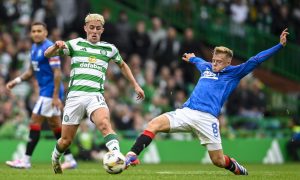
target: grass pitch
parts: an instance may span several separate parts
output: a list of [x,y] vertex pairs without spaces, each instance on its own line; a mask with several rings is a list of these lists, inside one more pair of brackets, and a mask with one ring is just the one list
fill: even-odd
[[248,170],[250,176],[235,176],[230,172],[212,165],[192,164],[165,164],[149,165],[143,164],[136,167],[132,167],[120,174],[116,175],[111,175],[105,172],[105,171],[102,167],[101,163],[91,162],[79,162],[79,165],[77,169],[64,171],[63,175],[57,175],[53,173],[50,163],[33,163],[32,168],[27,170],[19,169],[14,169],[7,166],[2,162],[0,165],[0,180],[32,180],[36,179],[41,180],[51,179],[68,180],[73,180],[104,179],[102,180],[111,179],[133,180],[146,179],[151,179],[155,180],[168,179],[184,179],[188,180],[197,179],[210,179],[215,180],[219,179],[226,180],[239,179],[237,178],[256,180],[300,180],[300,163],[296,164],[270,165],[266,165],[246,164],[245,166]]

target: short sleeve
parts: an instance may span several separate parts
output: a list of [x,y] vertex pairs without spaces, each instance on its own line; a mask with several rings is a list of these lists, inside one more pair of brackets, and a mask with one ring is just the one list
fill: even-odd
[[70,41],[66,41],[65,43],[66,47],[65,49],[60,49],[59,51],[59,55],[63,56],[62,55],[72,56],[73,52],[73,49],[71,45]]
[[59,68],[61,65],[61,61],[59,57],[60,56],[55,56],[50,58],[49,59],[49,63],[52,68]]
[[111,59],[115,62],[115,63],[120,64],[123,60],[117,48],[115,47],[113,48],[114,54]]

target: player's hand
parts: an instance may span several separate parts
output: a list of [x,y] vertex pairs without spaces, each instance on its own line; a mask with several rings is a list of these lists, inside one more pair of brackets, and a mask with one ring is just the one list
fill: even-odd
[[189,60],[191,57],[195,57],[195,54],[193,53],[184,53],[182,57],[182,60],[189,62]]
[[288,30],[288,28],[287,28],[281,33],[280,38],[280,43],[284,46],[286,46],[287,41],[287,37],[286,39],[287,35],[289,35]]
[[145,95],[143,90],[138,84],[135,88],[135,91],[137,95],[137,100],[143,100],[145,97]]
[[60,40],[55,42],[55,47],[59,49],[65,49],[66,48],[65,43],[66,42]]
[[17,80],[11,80],[13,81],[9,81],[6,85],[6,87],[9,91],[10,90],[17,84],[19,84],[15,81]]
[[63,105],[61,101],[58,97],[53,97],[52,104],[52,106],[57,108],[61,110],[63,109]]

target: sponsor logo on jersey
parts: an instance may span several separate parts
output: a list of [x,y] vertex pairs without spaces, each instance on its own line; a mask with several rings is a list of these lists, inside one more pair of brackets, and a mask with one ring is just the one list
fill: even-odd
[[94,56],[90,56],[88,59],[89,63],[95,63],[96,61],[96,57]]
[[213,79],[217,80],[218,78],[216,74],[211,71],[207,68],[202,74],[201,79],[204,78],[209,79]]
[[95,69],[101,71],[103,70],[103,67],[94,63],[80,63],[80,67],[83,68],[90,68]]

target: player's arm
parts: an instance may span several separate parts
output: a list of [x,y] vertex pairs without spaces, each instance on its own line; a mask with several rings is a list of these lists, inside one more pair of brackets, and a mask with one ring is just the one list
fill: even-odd
[[54,87],[53,96],[52,105],[60,109],[62,109],[63,106],[61,101],[59,97],[60,90],[61,78],[61,72],[60,68],[53,68],[52,71],[53,69],[54,79]]
[[31,78],[33,74],[33,68],[32,64],[31,64],[29,69],[19,76],[17,77],[13,80],[9,81],[6,85],[7,89],[9,89],[9,90],[13,88],[16,85]]
[[207,62],[203,59],[198,57],[196,57],[194,53],[184,53],[182,57],[182,60],[190,63],[195,64],[195,65],[199,71],[201,71],[201,67],[202,63],[203,63]]
[[286,36],[289,34],[287,30],[288,30],[287,28],[281,33],[280,38],[280,40],[279,44],[276,45],[270,48],[259,53],[255,56],[254,57],[255,60],[259,62],[257,63],[261,63],[263,62],[272,56],[276,53],[281,49],[286,46],[287,40]]
[[184,53],[182,57],[182,61],[183,60],[187,62],[194,63],[201,62],[199,63],[206,62],[206,61],[201,58],[197,57],[196,57],[194,53]]
[[257,66],[268,59],[275,54],[284,47],[286,46],[287,40],[286,36],[289,34],[287,30],[288,30],[287,28],[281,33],[280,38],[280,42],[276,45],[268,49],[263,51],[252,57],[246,62],[240,65],[238,69],[237,68],[238,72],[237,74],[241,75],[242,77],[246,75],[256,68]]
[[138,100],[146,98],[145,97],[145,96],[144,92],[137,82],[136,81],[128,65],[123,61],[121,61],[118,65],[120,68],[122,73],[129,81],[134,88],[136,93],[137,93],[138,96],[137,97]]
[[48,47],[46,51],[44,52],[44,56],[48,58],[59,55],[63,55],[64,50],[63,52],[63,50],[67,48],[64,41],[56,41],[52,46]]
[[60,109],[62,109],[63,106],[59,96],[60,91],[61,79],[62,74],[61,71],[61,62],[59,57],[57,56],[55,57],[53,57],[49,58],[49,64],[51,67],[53,72],[54,86],[53,96],[52,101],[52,105]]

